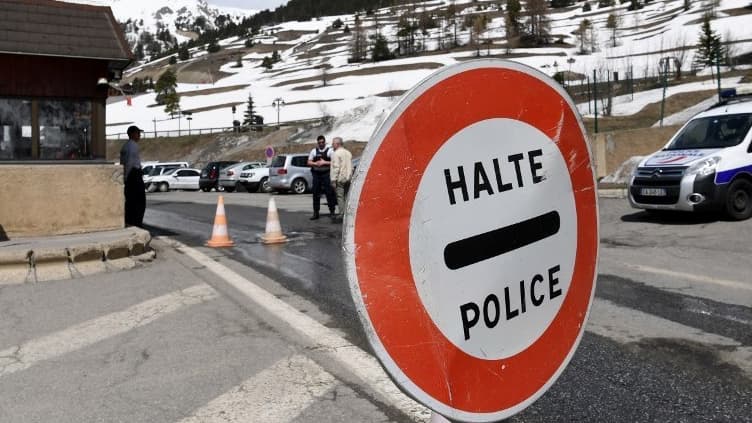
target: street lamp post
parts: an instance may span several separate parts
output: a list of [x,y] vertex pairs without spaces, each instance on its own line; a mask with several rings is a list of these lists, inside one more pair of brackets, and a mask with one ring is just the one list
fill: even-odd
[[284,100],[280,97],[279,97],[275,99],[274,100],[272,104],[273,107],[276,107],[277,111],[277,127],[279,130],[280,124],[280,108],[285,104]]

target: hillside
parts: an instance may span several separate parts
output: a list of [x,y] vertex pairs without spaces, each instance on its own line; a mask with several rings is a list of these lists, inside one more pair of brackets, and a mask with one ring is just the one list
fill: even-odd
[[[249,94],[266,124],[307,119],[323,119],[330,124],[322,129],[327,136],[339,135],[351,140],[366,141],[381,118],[389,111],[400,95],[438,68],[478,57],[504,58],[520,62],[565,82],[585,117],[592,116],[585,93],[586,82],[595,74],[600,82],[619,76],[610,113],[614,118],[598,116],[603,131],[612,119],[614,130],[624,125],[618,121],[656,103],[662,93],[658,79],[658,62],[665,57],[674,57],[684,71],[678,81],[673,67],[666,96],[670,99],[682,92],[705,91],[700,101],[712,96],[715,85],[710,69],[692,68],[702,16],[709,6],[699,2],[691,3],[686,11],[682,0],[651,1],[638,10],[629,10],[629,3],[599,8],[597,3],[591,3],[591,11],[583,12],[584,2],[565,8],[548,10],[551,44],[538,48],[515,47],[515,40],[507,36],[508,31],[500,1],[472,1],[434,1],[374,10],[371,15],[328,16],[304,22],[289,22],[262,28],[251,40],[253,47],[246,47],[247,39],[235,37],[220,41],[221,51],[211,54],[200,48],[191,49],[189,59],[172,64],[165,58],[129,69],[123,83],[147,76],[156,78],[169,67],[177,71],[181,111],[192,112],[191,129],[229,127],[234,119],[242,120]],[[748,65],[738,63],[752,54],[752,27],[745,24],[750,18],[746,0],[720,0],[711,26],[727,43],[732,66],[722,66],[724,86],[738,85]],[[161,135],[176,135],[179,127],[183,133],[190,123],[184,118],[170,117],[155,102],[155,93],[149,92],[133,96],[131,106],[122,98],[112,98],[108,106],[108,134],[115,139],[131,122]],[[386,39],[390,51],[406,53],[391,60],[377,61],[367,60],[373,52],[372,39],[380,35]],[[399,24],[422,16],[434,16],[435,26],[408,37]],[[577,30],[587,18],[594,28],[585,45]],[[364,42],[365,60],[353,62],[354,41]],[[660,117],[644,111],[640,126],[653,126]],[[276,51],[281,59],[268,70],[260,64]],[[464,24],[484,16],[487,25],[481,30]],[[614,14],[622,24],[615,29],[607,28],[607,17]],[[629,80],[633,91],[645,90],[644,96],[637,93],[621,94]],[[285,101],[281,107],[272,106],[276,98]],[[599,98],[599,112],[606,103],[606,98]],[[453,20],[447,17],[452,6],[455,10]],[[307,141],[304,137],[292,137],[296,140]]]

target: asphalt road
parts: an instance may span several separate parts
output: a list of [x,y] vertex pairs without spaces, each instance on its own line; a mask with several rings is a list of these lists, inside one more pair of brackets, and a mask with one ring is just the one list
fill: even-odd
[[[752,221],[732,222],[713,216],[666,214],[656,216],[630,208],[624,199],[600,199],[601,250],[596,295],[583,339],[569,366],[552,388],[531,406],[509,421],[718,421],[739,422],[752,421],[752,264],[749,258],[752,253]],[[369,350],[359,324],[344,271],[340,246],[341,226],[325,218],[310,222],[310,196],[275,195],[283,230],[292,240],[282,247],[268,247],[259,243],[258,236],[264,232],[268,194],[233,193],[224,195],[230,233],[237,246],[223,252],[231,259],[256,269],[316,306],[312,314],[324,324],[342,331],[352,343]],[[202,245],[211,234],[218,194],[173,192],[149,195],[145,220],[154,234],[164,234],[191,245]]]

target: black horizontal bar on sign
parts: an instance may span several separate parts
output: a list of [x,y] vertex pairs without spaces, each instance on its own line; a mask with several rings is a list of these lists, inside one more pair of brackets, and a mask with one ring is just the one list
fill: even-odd
[[557,211],[553,211],[507,226],[450,243],[444,248],[444,258],[446,266],[451,270],[455,270],[507,253],[551,236],[557,233],[560,228],[560,217]]

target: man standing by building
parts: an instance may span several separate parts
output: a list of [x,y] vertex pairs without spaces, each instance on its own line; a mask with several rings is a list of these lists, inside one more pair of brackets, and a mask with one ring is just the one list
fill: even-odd
[[140,155],[139,148],[137,144],[140,139],[142,131],[136,126],[130,126],[127,130],[128,140],[121,149],[120,154],[120,162],[123,166],[124,170],[125,219],[126,226],[134,226],[143,227],[143,218],[146,204],[145,189],[141,167]]
[[320,201],[320,196],[323,190],[326,196],[331,217],[334,215],[336,200],[330,179],[330,169],[332,152],[330,148],[326,146],[325,136],[321,135],[317,139],[317,146],[310,152],[307,164],[311,167],[312,175],[313,215],[309,220],[314,220],[319,219]]
[[352,155],[343,145],[342,137],[335,137],[332,141],[332,146],[334,150],[331,162],[331,182],[336,194],[338,209],[339,213],[334,218],[339,221],[344,215],[346,202],[345,197],[349,189],[351,179],[353,171],[352,164]]

